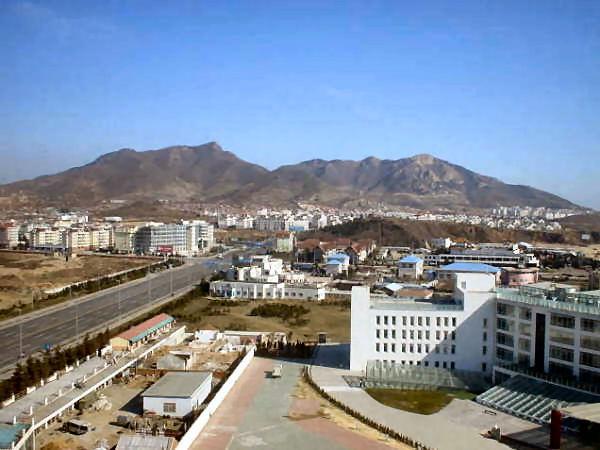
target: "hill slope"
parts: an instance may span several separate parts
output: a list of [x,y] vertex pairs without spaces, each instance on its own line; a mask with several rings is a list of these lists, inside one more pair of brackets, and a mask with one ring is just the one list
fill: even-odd
[[198,146],[178,146],[143,152],[125,149],[104,155],[91,163],[56,174],[0,186],[0,196],[22,203],[69,206],[91,206],[105,199],[151,200],[165,199],[186,201],[190,200],[239,204],[255,204],[282,205],[302,201],[341,206],[358,206],[378,203],[425,208],[483,208],[501,205],[519,205],[576,208],[574,204],[558,196],[526,186],[508,185],[496,179],[479,174],[429,155],[421,155],[395,160],[382,160],[372,157],[359,161],[332,160],[328,161],[318,159],[285,166],[270,171],[260,166],[244,161],[213,142]]

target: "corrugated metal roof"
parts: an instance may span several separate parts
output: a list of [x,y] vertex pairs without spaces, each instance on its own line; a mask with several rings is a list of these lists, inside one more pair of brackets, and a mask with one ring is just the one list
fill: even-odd
[[150,334],[170,323],[176,319],[164,313],[161,313],[133,327],[118,335],[118,336],[131,342],[132,343],[138,342]]
[[496,267],[487,264],[481,263],[456,262],[441,267],[441,270],[455,271],[460,272],[470,272],[491,273],[495,273],[500,272],[500,269]]
[[115,450],[171,450],[175,448],[176,442],[174,438],[165,436],[139,435],[125,435],[120,437]]
[[191,397],[196,390],[204,383],[206,379],[212,377],[212,372],[169,372],[142,393],[142,397],[173,397],[186,398]]
[[29,425],[19,423],[15,424],[8,424],[0,423],[0,448],[11,448],[11,444],[16,442],[20,437],[22,431],[28,429]]

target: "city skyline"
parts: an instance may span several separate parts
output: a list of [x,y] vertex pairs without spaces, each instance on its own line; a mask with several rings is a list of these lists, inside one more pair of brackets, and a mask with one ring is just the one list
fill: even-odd
[[181,144],[194,145],[214,140],[244,159],[271,168],[310,159],[360,159],[370,156],[394,160],[424,152],[508,183],[525,184],[552,192],[585,206],[600,208],[597,157],[600,140],[597,123],[600,101],[600,64],[595,56],[600,46],[600,7],[592,2],[539,4],[532,8],[513,2],[502,7],[471,2],[434,2],[423,6],[350,2],[343,8],[332,4],[281,2],[218,4],[181,3],[177,11],[159,3],[104,3],[5,1],[0,7],[1,39],[7,44],[0,50],[7,67],[0,75],[5,87],[0,94],[1,134],[0,153],[10,161],[0,172],[1,183],[55,172],[88,163],[100,155],[125,147],[146,150]]

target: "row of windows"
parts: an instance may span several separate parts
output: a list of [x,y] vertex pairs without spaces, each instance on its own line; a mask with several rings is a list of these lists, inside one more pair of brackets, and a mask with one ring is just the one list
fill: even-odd
[[[402,339],[408,339],[414,340],[416,335],[416,340],[423,340],[421,339],[429,340],[431,335],[429,330],[422,331],[422,330],[412,330],[401,330],[401,335]],[[376,328],[376,338],[381,338],[388,339],[386,338],[396,339],[397,334],[395,329],[390,330],[386,329],[381,330]],[[439,341],[443,339],[446,340],[450,336],[451,340],[456,340],[456,332],[454,331],[450,332],[437,330],[435,333],[435,338]]]
[[[403,365],[412,365],[428,367],[430,366],[430,361],[409,361],[403,360],[399,362]],[[450,360],[449,365],[447,361],[446,361],[441,362],[441,366],[446,369],[448,368],[455,369],[455,362]],[[396,364],[396,360],[381,360],[386,367],[388,363],[392,364]],[[433,365],[434,367],[439,368],[440,366],[440,361],[435,361]],[[485,373],[486,368],[486,364],[484,362],[482,365],[482,369]]]
[[[425,317],[417,316],[419,317],[409,316],[402,316],[402,325],[406,327],[409,323],[411,327],[412,326],[427,326],[427,327],[431,326],[432,318],[430,317]],[[456,327],[457,325],[457,317],[436,317],[435,324],[439,327],[443,326],[447,327],[451,326]],[[380,326],[383,321],[383,325],[388,325],[390,324],[394,326],[397,324],[397,316],[382,316],[376,315],[376,324]]]
[[[415,353],[419,354],[424,352],[428,354],[431,348],[429,344],[403,344],[398,345],[402,353]],[[376,343],[375,348],[376,352],[389,352],[395,353],[397,347],[395,343]],[[440,345],[434,346],[434,350],[436,354],[441,354],[439,353],[448,354],[448,353],[455,354],[456,352],[456,347],[454,344],[450,346]]]

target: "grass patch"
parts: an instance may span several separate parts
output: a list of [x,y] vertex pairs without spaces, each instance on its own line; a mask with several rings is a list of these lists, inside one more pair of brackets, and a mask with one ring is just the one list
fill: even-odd
[[475,396],[473,393],[461,390],[406,390],[379,388],[368,388],[364,390],[373,398],[384,405],[398,409],[410,412],[427,415],[435,413],[439,411],[451,402],[455,398],[468,400],[472,400]]

